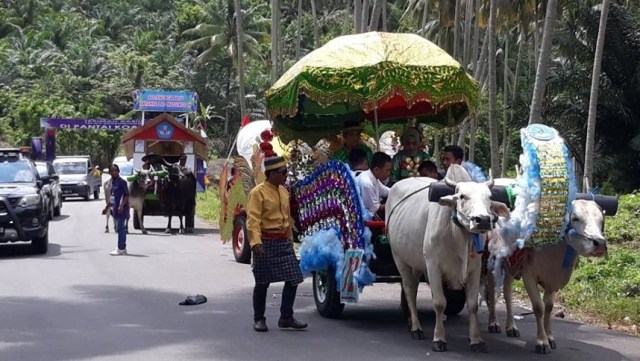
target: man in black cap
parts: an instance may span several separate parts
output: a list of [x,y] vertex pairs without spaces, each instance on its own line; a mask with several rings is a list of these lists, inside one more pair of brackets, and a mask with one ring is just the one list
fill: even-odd
[[367,153],[367,161],[371,163],[372,152],[369,147],[361,143],[361,134],[363,129],[359,122],[355,121],[346,121],[342,131],[342,135],[344,146],[334,152],[331,157],[332,160],[338,160],[346,163],[348,160],[350,151],[354,149],[361,149]]
[[254,321],[253,329],[257,332],[268,332],[265,315],[267,289],[272,282],[285,282],[282,297],[278,327],[283,328],[303,329],[307,327],[306,323],[300,322],[293,317],[293,308],[298,284],[302,283],[303,279],[298,260],[294,252],[292,228],[293,222],[290,214],[289,195],[284,186],[287,179],[287,167],[283,157],[265,157],[264,164],[266,180],[252,189],[248,196],[247,213],[247,227],[250,244],[253,253],[252,266],[255,282],[253,293]]
[[161,156],[153,152],[149,152],[144,156],[141,158],[144,163],[142,167],[144,169],[148,169],[156,171],[160,171],[164,170],[163,160]]

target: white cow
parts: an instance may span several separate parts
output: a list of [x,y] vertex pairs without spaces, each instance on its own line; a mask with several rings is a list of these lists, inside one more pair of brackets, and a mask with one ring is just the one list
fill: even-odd
[[428,200],[429,184],[436,181],[429,178],[410,178],[399,182],[391,188],[386,205],[386,221],[388,236],[395,263],[402,277],[402,286],[410,312],[410,330],[413,336],[424,338],[416,307],[417,289],[421,275],[426,273],[431,287],[436,319],[433,341],[433,351],[446,351],[446,340],[443,322],[446,303],[444,288],[455,289],[465,288],[467,305],[469,314],[469,333],[471,349],[475,351],[486,351],[486,346],[480,334],[477,316],[479,286],[481,271],[481,258],[474,246],[473,235],[486,233],[493,228],[493,221],[496,215],[508,217],[509,211],[504,203],[492,202],[490,188],[493,184],[492,179],[485,183],[473,183],[463,167],[453,164],[448,171],[444,181],[455,189],[455,195],[441,197],[439,204]]
[[[505,268],[505,277],[503,290],[507,311],[506,332],[508,337],[519,337],[520,333],[514,322],[511,302],[512,296],[512,284],[514,277],[521,277],[531,302],[537,325],[536,352],[545,354],[556,348],[556,343],[551,329],[550,320],[556,292],[564,287],[570,280],[577,256],[571,257],[571,253],[566,254],[570,246],[579,256],[591,256],[600,257],[606,255],[607,251],[606,241],[602,232],[604,211],[593,201],[587,200],[574,200],[572,204],[572,212],[570,216],[570,223],[562,241],[556,244],[538,249],[525,251],[526,256],[520,269],[512,269],[507,262],[503,264]],[[495,313],[495,282],[493,273],[489,271],[487,279],[487,304],[489,308],[489,331],[493,333],[500,333],[500,326]],[[514,240],[504,240],[497,229],[490,234],[489,250],[490,258],[497,254],[505,247],[513,247]],[[538,286],[544,290],[544,298],[540,297]]]

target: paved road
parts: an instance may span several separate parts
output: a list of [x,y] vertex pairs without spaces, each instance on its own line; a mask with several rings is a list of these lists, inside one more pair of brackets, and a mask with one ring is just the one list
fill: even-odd
[[[431,353],[431,341],[411,341],[398,306],[399,285],[376,285],[365,289],[359,305],[347,306],[342,320],[323,319],[316,313],[309,279],[300,288],[296,305],[297,317],[311,324],[307,332],[281,331],[276,328],[281,285],[270,288],[267,314],[270,331],[261,335],[251,330],[252,313],[251,304],[252,277],[249,266],[234,263],[229,246],[222,246],[215,230],[197,221],[194,235],[166,235],[162,232],[166,221],[159,216],[146,219],[151,231],[147,236],[133,230],[129,237],[129,256],[113,257],[107,254],[116,247],[116,234],[104,234],[104,220],[100,213],[102,201],[69,201],[64,204],[63,215],[50,224],[50,252],[42,257],[27,254],[28,248],[20,245],[0,246],[0,360],[248,360],[462,360],[548,360],[579,361],[640,360],[640,339],[630,337],[563,320],[555,320],[558,348],[552,355],[542,356],[532,353],[535,336],[533,319],[529,315],[519,322],[523,338],[510,339],[503,335],[485,335],[490,353],[477,355],[470,352],[467,345],[467,318],[465,313],[446,322],[450,352],[442,354]],[[434,316],[424,286],[420,300],[422,321],[427,335],[431,337]],[[199,306],[178,306],[188,294],[205,294],[210,301]],[[486,307],[481,312],[484,331],[486,327]]]

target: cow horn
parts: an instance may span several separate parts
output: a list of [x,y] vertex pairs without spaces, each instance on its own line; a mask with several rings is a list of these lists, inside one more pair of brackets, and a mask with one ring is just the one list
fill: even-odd
[[452,181],[449,177],[445,177],[444,180],[447,185],[453,188],[455,188],[457,186],[457,182],[453,180]]
[[134,168],[134,172],[136,173],[140,173],[140,169]]
[[488,188],[492,188],[494,184],[494,180],[493,178],[491,168],[489,171],[489,180],[486,181],[485,184]]

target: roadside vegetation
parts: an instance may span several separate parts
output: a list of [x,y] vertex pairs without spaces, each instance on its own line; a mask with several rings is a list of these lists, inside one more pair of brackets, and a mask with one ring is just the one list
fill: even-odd
[[217,189],[213,187],[209,187],[205,192],[197,194],[196,215],[206,222],[217,226],[221,205],[220,201],[217,194]]

